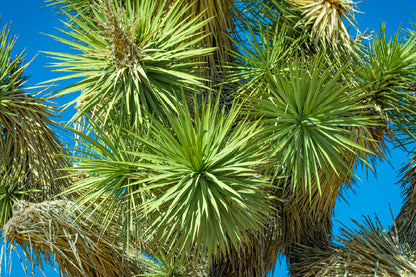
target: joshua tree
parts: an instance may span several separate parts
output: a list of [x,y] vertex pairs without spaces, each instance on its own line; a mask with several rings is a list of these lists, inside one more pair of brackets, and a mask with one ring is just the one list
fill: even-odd
[[[65,34],[72,39],[54,38],[80,51],[76,54],[48,52],[57,62],[52,66],[70,74],[44,83],[73,79],[73,84],[43,98],[30,94],[24,86],[26,64],[21,55],[11,57],[14,40],[9,37],[9,27],[4,26],[0,39],[0,164],[0,219],[7,247],[20,244],[34,266],[57,262],[63,276],[253,276],[265,276],[273,269],[278,255],[286,256],[291,276],[416,276],[415,251],[415,155],[401,173],[406,202],[393,227],[387,231],[377,222],[368,221],[354,230],[345,228],[343,237],[333,239],[331,219],[336,199],[354,180],[354,167],[358,162],[372,170],[375,161],[386,159],[386,141],[405,149],[416,137],[415,86],[416,44],[415,31],[409,30],[404,37],[400,30],[388,39],[384,27],[372,38],[358,32],[359,36],[351,38],[344,23],[349,21],[355,29],[354,14],[357,4],[348,0],[157,0],[49,0],[66,22]],[[57,108],[48,104],[51,99],[76,92],[80,94],[63,108],[76,104],[76,112],[66,127],[76,138],[73,148],[64,148],[49,126],[57,125],[51,118]]]

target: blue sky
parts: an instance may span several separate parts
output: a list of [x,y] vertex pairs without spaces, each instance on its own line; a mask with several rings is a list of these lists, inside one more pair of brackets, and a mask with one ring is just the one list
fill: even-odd
[[[70,51],[52,38],[43,34],[61,35],[57,28],[64,28],[59,18],[54,15],[50,8],[40,8],[45,5],[42,0],[28,0],[12,1],[2,0],[0,7],[0,21],[1,25],[12,22],[11,34],[19,35],[15,48],[16,52],[26,49],[26,60],[30,60],[37,55],[25,74],[32,75],[27,85],[31,86],[58,76],[57,72],[52,72],[47,65],[53,61],[46,55],[38,51]],[[362,222],[362,215],[373,217],[377,214],[384,226],[392,223],[391,206],[393,217],[397,215],[402,205],[397,175],[402,163],[407,160],[406,154],[396,149],[391,149],[391,155],[389,159],[394,168],[385,163],[379,163],[376,168],[377,172],[377,179],[370,174],[367,180],[365,172],[358,169],[357,173],[362,181],[357,181],[354,194],[350,192],[347,198],[349,205],[344,201],[338,201],[335,210],[334,221],[334,233],[338,235],[339,221],[348,226],[353,226],[351,218]],[[393,2],[385,0],[367,0],[357,5],[362,13],[356,14],[357,23],[361,31],[367,29],[377,31],[380,24],[383,20],[386,22],[388,35],[396,31],[401,24],[403,29],[411,28],[411,20],[416,21],[416,17],[412,14],[416,12],[416,2],[407,0],[397,0]],[[14,259],[11,276],[25,276],[17,257],[13,257]],[[279,277],[287,275],[287,271],[278,264],[273,276]],[[53,269],[47,268],[45,272],[47,277],[59,276]],[[68,120],[73,112],[69,110],[62,113],[62,121]],[[4,277],[4,267],[1,271]],[[37,276],[44,276],[40,272]]]

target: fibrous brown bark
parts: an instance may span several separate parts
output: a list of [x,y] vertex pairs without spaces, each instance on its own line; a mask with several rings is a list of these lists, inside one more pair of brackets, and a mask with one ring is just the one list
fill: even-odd
[[86,214],[79,221],[75,220],[83,211],[69,201],[52,201],[33,204],[22,200],[14,205],[13,216],[3,228],[3,232],[10,245],[20,245],[33,266],[43,268],[42,257],[52,266],[55,261],[59,266],[59,271],[64,276],[90,276],[105,277],[134,276],[146,272],[145,268],[141,261],[150,261],[142,253],[133,247],[124,251],[118,240],[114,237],[118,230],[110,227],[105,233],[101,233],[101,226]]

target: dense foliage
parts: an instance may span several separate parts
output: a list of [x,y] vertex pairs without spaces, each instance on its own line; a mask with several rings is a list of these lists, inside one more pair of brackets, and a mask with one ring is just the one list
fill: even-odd
[[[286,256],[291,276],[407,276],[416,274],[414,235],[416,209],[414,191],[415,158],[402,170],[406,202],[392,230],[385,230],[377,223],[357,224],[357,230],[344,230],[344,236],[334,243],[331,218],[336,199],[354,180],[354,167],[359,162],[371,170],[375,160],[386,159],[386,141],[404,149],[414,141],[416,132],[416,98],[415,94],[416,32],[399,30],[389,39],[383,25],[373,38],[362,33],[354,38],[349,35],[345,21],[355,28],[356,3],[349,0],[72,0],[47,0],[66,23],[62,36],[53,38],[75,49],[77,53],[47,52],[55,62],[53,67],[67,75],[51,80],[45,80],[46,85],[68,79],[74,83],[41,98],[28,92],[25,85],[23,53],[13,58],[10,53],[15,43],[6,24],[0,35],[0,218],[7,247],[20,244],[34,267],[57,261],[62,276],[234,276],[265,276],[273,270],[278,255]],[[50,127],[57,125],[51,118],[56,110],[74,105],[77,111],[65,127],[75,138],[74,147],[65,149]],[[74,99],[60,108],[49,105],[48,100],[70,94]]]

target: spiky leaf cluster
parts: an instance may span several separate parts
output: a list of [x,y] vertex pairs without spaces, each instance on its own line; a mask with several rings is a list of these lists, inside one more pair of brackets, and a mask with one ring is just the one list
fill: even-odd
[[16,39],[9,36],[10,26],[5,25],[0,34],[0,163],[8,167],[7,171],[14,177],[19,167],[25,177],[25,188],[32,191],[34,199],[45,199],[61,191],[70,183],[66,178],[59,181],[54,180],[64,174],[56,170],[68,165],[64,159],[53,155],[64,153],[62,145],[48,125],[56,126],[55,122],[50,119],[54,114],[56,108],[46,104],[50,99],[33,97],[24,87],[24,71],[29,64],[23,61],[24,50],[13,58],[12,54]]
[[335,47],[341,46],[344,47],[350,47],[351,42],[349,33],[344,23],[344,19],[349,21],[352,26],[354,26],[353,22],[354,20],[354,13],[358,11],[355,8],[357,4],[356,2],[349,0],[290,0],[303,14],[304,18],[300,24],[305,24],[312,25],[313,36],[324,39],[329,42]]
[[[264,221],[263,214],[268,208],[267,194],[264,189],[268,184],[254,169],[265,162],[264,152],[254,139],[261,129],[255,124],[243,124],[236,126],[239,115],[239,105],[235,104],[227,114],[219,106],[219,97],[215,105],[205,101],[199,106],[196,99],[191,112],[186,104],[175,107],[179,114],[167,113],[167,121],[163,123],[153,120],[148,134],[125,133],[121,130],[104,128],[91,121],[90,132],[96,134],[92,137],[77,132],[82,138],[81,147],[76,151],[85,155],[76,158],[76,166],[70,169],[81,179],[67,192],[77,192],[82,196],[77,200],[81,204],[87,204],[91,208],[98,205],[96,209],[105,223],[117,217],[123,222],[123,230],[129,234],[131,228],[147,232],[149,243],[166,243],[170,251],[189,249],[196,245],[198,255],[202,255],[207,247],[210,254],[219,250],[225,252],[229,243],[236,245],[250,233],[259,230]],[[114,214],[105,213],[108,209],[120,211]],[[149,222],[141,226],[141,221]]]
[[75,39],[75,41],[56,38],[60,41],[71,46],[82,53],[77,54],[51,53],[55,59],[62,60],[54,66],[59,67],[58,71],[77,72],[58,79],[81,78],[79,82],[62,90],[60,95],[81,91],[81,95],[69,104],[77,102],[79,110],[74,119],[78,118],[85,113],[93,114],[101,117],[105,117],[114,112],[120,112],[129,121],[133,121],[136,127],[143,123],[145,110],[156,116],[161,116],[165,110],[174,109],[177,98],[176,92],[181,88],[202,87],[202,78],[197,76],[199,64],[192,61],[196,57],[208,55],[212,52],[213,48],[196,48],[197,43],[205,36],[198,31],[208,20],[199,20],[201,15],[185,18],[183,16],[191,6],[185,7],[181,5],[182,1],[178,1],[172,4],[167,0],[159,1],[150,1],[134,0],[127,1],[122,5],[116,1],[99,1],[94,7],[93,13],[90,17],[83,14],[77,16],[67,15],[74,23],[67,25],[70,31],[62,31]]
[[290,180],[294,188],[301,185],[310,190],[313,185],[320,187],[322,172],[330,184],[332,176],[341,176],[349,180],[348,176],[353,170],[346,160],[349,155],[358,156],[358,150],[369,153],[368,149],[356,143],[357,138],[367,139],[359,134],[352,132],[349,128],[358,127],[367,127],[376,125],[377,116],[371,116],[366,111],[371,107],[360,104],[366,98],[362,90],[353,89],[347,82],[343,82],[341,76],[346,68],[326,68],[322,58],[318,56],[309,62],[299,58],[292,64],[288,64],[287,72],[276,71],[268,75],[266,80],[259,86],[258,92],[252,100],[252,114],[263,117],[265,140],[269,142],[272,152],[280,163],[276,170],[281,170]]
[[[416,55],[415,51],[416,47],[416,38],[412,35],[406,40],[400,37],[400,30],[393,34],[391,38],[387,37],[385,26],[381,25],[379,33],[375,35],[374,39],[363,58],[363,66],[357,75],[358,79],[362,82],[370,94],[369,98],[369,102],[375,104],[379,112],[383,114],[387,118],[396,134],[400,136],[404,134],[411,137],[415,135],[416,131],[413,124],[416,119],[416,112],[414,108],[416,104],[415,92],[413,85],[416,74]],[[402,144],[403,142],[396,141],[396,143]]]
[[214,105],[209,100],[199,105],[195,99],[193,107],[195,113],[193,117],[187,105],[178,108],[179,115],[167,114],[168,119],[164,125],[155,121],[152,125],[150,138],[137,138],[147,146],[146,153],[136,153],[146,161],[141,166],[150,170],[150,177],[145,181],[149,183],[143,189],[157,195],[145,204],[142,211],[155,216],[150,228],[155,236],[167,241],[170,248],[183,251],[194,246],[198,249],[197,254],[202,255],[206,246],[209,255],[218,251],[226,252],[230,244],[236,246],[244,240],[248,234],[259,230],[265,220],[264,215],[268,208],[268,199],[264,189],[268,186],[264,178],[256,172],[255,168],[265,162],[264,150],[255,140],[261,129],[257,126],[239,118],[239,105],[234,104],[226,115],[224,108],[220,110],[218,97]]

